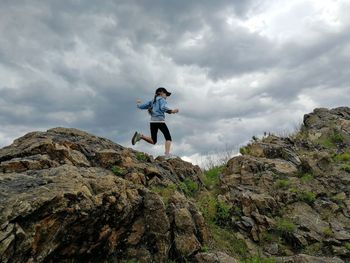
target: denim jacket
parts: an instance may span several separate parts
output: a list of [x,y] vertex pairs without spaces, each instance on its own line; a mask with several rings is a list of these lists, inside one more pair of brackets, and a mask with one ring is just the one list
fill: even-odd
[[140,109],[147,109],[152,106],[151,120],[149,121],[154,122],[164,122],[165,120],[165,112],[169,110],[172,110],[167,106],[167,102],[166,99],[160,96],[157,96],[154,104],[152,100],[140,105],[138,103],[137,106]]

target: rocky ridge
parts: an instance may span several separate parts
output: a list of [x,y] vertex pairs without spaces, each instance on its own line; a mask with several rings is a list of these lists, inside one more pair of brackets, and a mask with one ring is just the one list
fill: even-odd
[[274,256],[277,262],[350,262],[350,108],[343,107],[330,110],[322,108],[316,109],[311,114],[306,114],[300,131],[288,137],[279,137],[271,134],[260,139],[255,139],[241,150],[242,155],[231,159],[226,165],[220,176],[220,193],[219,198],[229,205],[231,213],[227,224],[230,229],[242,233],[253,245],[258,247],[265,255]]
[[[125,148],[110,141],[75,129],[56,128],[43,132],[32,132],[14,141],[13,144],[0,150],[0,252],[1,262],[103,262],[107,260],[138,259],[142,262],[164,262],[169,259],[178,260],[191,257],[200,250],[202,244],[208,240],[208,233],[201,213],[181,192],[176,190],[181,181],[188,177],[200,184],[198,175],[202,174],[199,167],[178,159],[166,161],[162,159],[154,160],[152,156]],[[170,185],[174,190],[166,204],[156,191]]]
[[350,262],[350,110],[347,106],[329,110],[321,108],[305,115],[301,130],[287,137],[271,135],[253,139],[247,146],[241,148],[241,156],[234,157],[221,167],[213,167],[212,171],[202,171],[199,167],[179,159],[163,160],[119,145],[111,141],[76,129],[54,128],[44,132],[33,132],[15,140],[12,144],[0,150],[0,262],[199,262],[203,263],[226,262],[329,262]]

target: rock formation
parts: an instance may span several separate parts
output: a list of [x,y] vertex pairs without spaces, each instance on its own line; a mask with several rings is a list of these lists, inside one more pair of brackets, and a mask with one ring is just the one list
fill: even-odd
[[196,262],[203,263],[226,262],[264,262],[248,260],[252,255],[257,261],[266,256],[274,262],[288,263],[329,262],[350,262],[350,108],[343,107],[330,110],[321,108],[305,115],[301,130],[287,137],[271,135],[257,138],[241,149],[242,155],[234,157],[222,167],[202,172],[200,168],[179,158],[167,160],[123,147],[111,141],[76,129],[54,128],[44,132],[33,132],[15,140],[12,144],[0,150],[0,262]]

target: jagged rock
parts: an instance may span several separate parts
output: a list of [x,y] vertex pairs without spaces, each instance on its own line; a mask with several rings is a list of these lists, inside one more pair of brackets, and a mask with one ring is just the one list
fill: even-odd
[[344,261],[338,258],[322,257],[311,256],[309,255],[304,254],[300,254],[295,256],[281,257],[276,258],[274,259],[278,262],[276,263],[344,263]]
[[[211,238],[212,230],[208,231],[204,218],[197,208],[198,199],[184,195],[186,180],[191,180],[203,193],[207,193],[202,182],[202,172],[199,167],[178,158],[166,160],[162,157],[157,158],[126,148],[107,140],[76,129],[54,128],[44,132],[33,132],[15,140],[12,145],[0,149],[0,261],[5,263],[16,262],[116,262],[133,259],[143,262],[165,262],[169,260],[197,262],[239,262],[227,254],[214,251],[210,248],[210,253],[201,252],[204,244],[210,246],[217,241]],[[224,204],[220,222],[225,225],[225,231],[235,231],[234,235],[246,244],[247,254],[277,255],[277,262],[350,262],[350,254],[346,248],[350,238],[350,177],[347,171],[350,148],[350,110],[347,106],[334,109],[315,109],[312,113],[305,115],[303,127],[300,132],[285,138],[270,135],[261,139],[256,138],[242,150],[243,156],[237,156],[228,161],[219,177],[219,189],[215,189],[215,197],[209,195],[213,214]]]
[[[233,214],[235,219],[232,229],[241,233],[245,237],[262,246],[267,255],[299,254],[301,252],[313,251],[312,245],[319,246],[317,253],[320,257],[314,257],[301,254],[296,256],[286,257],[284,262],[343,262],[336,259],[330,259],[335,254],[350,263],[350,255],[343,249],[345,243],[349,242],[350,228],[350,198],[350,177],[341,167],[349,163],[345,154],[350,153],[350,108],[341,107],[332,110],[324,109],[315,109],[313,113],[305,115],[303,127],[301,131],[287,138],[282,138],[272,135],[259,139],[255,138],[252,142],[242,149],[243,156],[237,156],[228,161],[220,176],[220,197],[237,210]],[[279,240],[280,246],[266,244],[266,235],[274,241]],[[345,161],[336,161],[335,155],[344,154]]]
[[195,262],[200,263],[238,263],[238,262],[235,258],[231,257],[225,253],[221,252],[213,253],[206,253],[202,252],[204,253],[198,253],[195,257]]
[[108,259],[118,260],[135,258],[142,262],[164,262],[171,258],[184,258],[193,254],[208,240],[208,234],[202,215],[192,203],[180,192],[180,187],[174,190],[175,197],[165,204],[160,195],[152,191],[152,186],[166,187],[171,184],[177,185],[185,178],[189,177],[200,185],[200,168],[180,159],[169,161],[163,160],[154,160],[150,157],[125,148],[110,141],[75,129],[55,128],[44,132],[32,132],[18,139],[11,145],[0,150],[0,206],[0,261],[5,263],[10,262],[80,262],[90,260],[101,262]]

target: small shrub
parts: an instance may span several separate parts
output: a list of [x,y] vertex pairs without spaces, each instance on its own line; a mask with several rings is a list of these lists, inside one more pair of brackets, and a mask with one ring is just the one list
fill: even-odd
[[204,185],[209,189],[211,189],[216,188],[216,187],[219,183],[219,175],[222,171],[224,168],[224,166],[215,166],[204,172]]
[[215,222],[217,225],[227,225],[230,218],[230,208],[225,202],[221,201],[217,201],[216,205],[216,209]]
[[137,160],[142,161],[147,161],[148,158],[147,157],[143,152],[137,152],[136,155]]
[[284,189],[288,187],[290,183],[288,179],[278,179],[275,184],[276,188],[280,188]]
[[264,242],[269,242],[273,241],[275,237],[274,236],[273,234],[268,232],[264,232],[262,235],[261,241],[262,240]]
[[209,230],[211,235],[213,239],[214,249],[222,251],[225,251],[229,254],[243,259],[247,259],[249,255],[248,250],[248,248],[245,242],[237,237],[233,231],[228,231],[227,229],[221,228],[218,226],[213,224],[209,224]]
[[209,250],[208,246],[205,245],[200,248],[200,252],[209,252]]
[[173,195],[177,188],[175,184],[170,184],[165,187],[156,187],[152,188],[152,191],[158,194],[162,197],[163,202],[166,204],[168,204],[170,197]]
[[199,208],[202,213],[204,217],[207,222],[212,223],[214,222],[216,216],[217,206],[217,200],[213,196],[208,193],[201,193],[201,194],[197,199],[199,200],[198,203]]
[[312,192],[308,191],[304,191],[299,193],[299,199],[310,204],[312,204],[316,199],[316,195]]
[[243,155],[249,155],[249,150],[248,146],[244,146],[246,147],[241,147],[239,150],[239,152]]
[[341,162],[349,161],[350,159],[350,152],[345,152],[347,153],[337,154],[332,157],[334,161]]
[[343,137],[339,132],[335,132],[331,135],[330,136],[330,140],[334,143],[342,143],[343,141]]
[[180,189],[183,191],[185,195],[192,196],[197,192],[199,188],[197,183],[192,180],[188,178],[187,178],[182,182],[180,184]]
[[303,183],[311,181],[313,179],[313,175],[309,173],[306,173],[302,175],[300,179]]
[[259,256],[255,256],[251,258],[243,261],[243,263],[276,263],[276,260],[273,258],[263,258]]
[[294,232],[296,228],[296,226],[293,222],[286,218],[277,218],[277,230],[281,233],[283,234],[290,233]]
[[298,193],[299,191],[297,188],[293,187],[292,187],[288,189],[289,192],[294,193]]
[[333,148],[337,144],[343,142],[343,137],[339,132],[335,131],[332,134],[327,137],[320,138],[317,143],[325,148]]
[[118,176],[124,176],[127,172],[127,170],[121,167],[115,166],[114,165],[111,169],[114,174]]
[[322,229],[323,234],[327,237],[333,237],[333,235],[334,235],[332,230],[330,229],[332,228],[327,227]]
[[346,242],[348,243],[344,243],[346,244],[344,245],[346,249],[350,251],[350,242]]
[[350,164],[346,164],[342,165],[341,169],[349,173],[350,173]]

